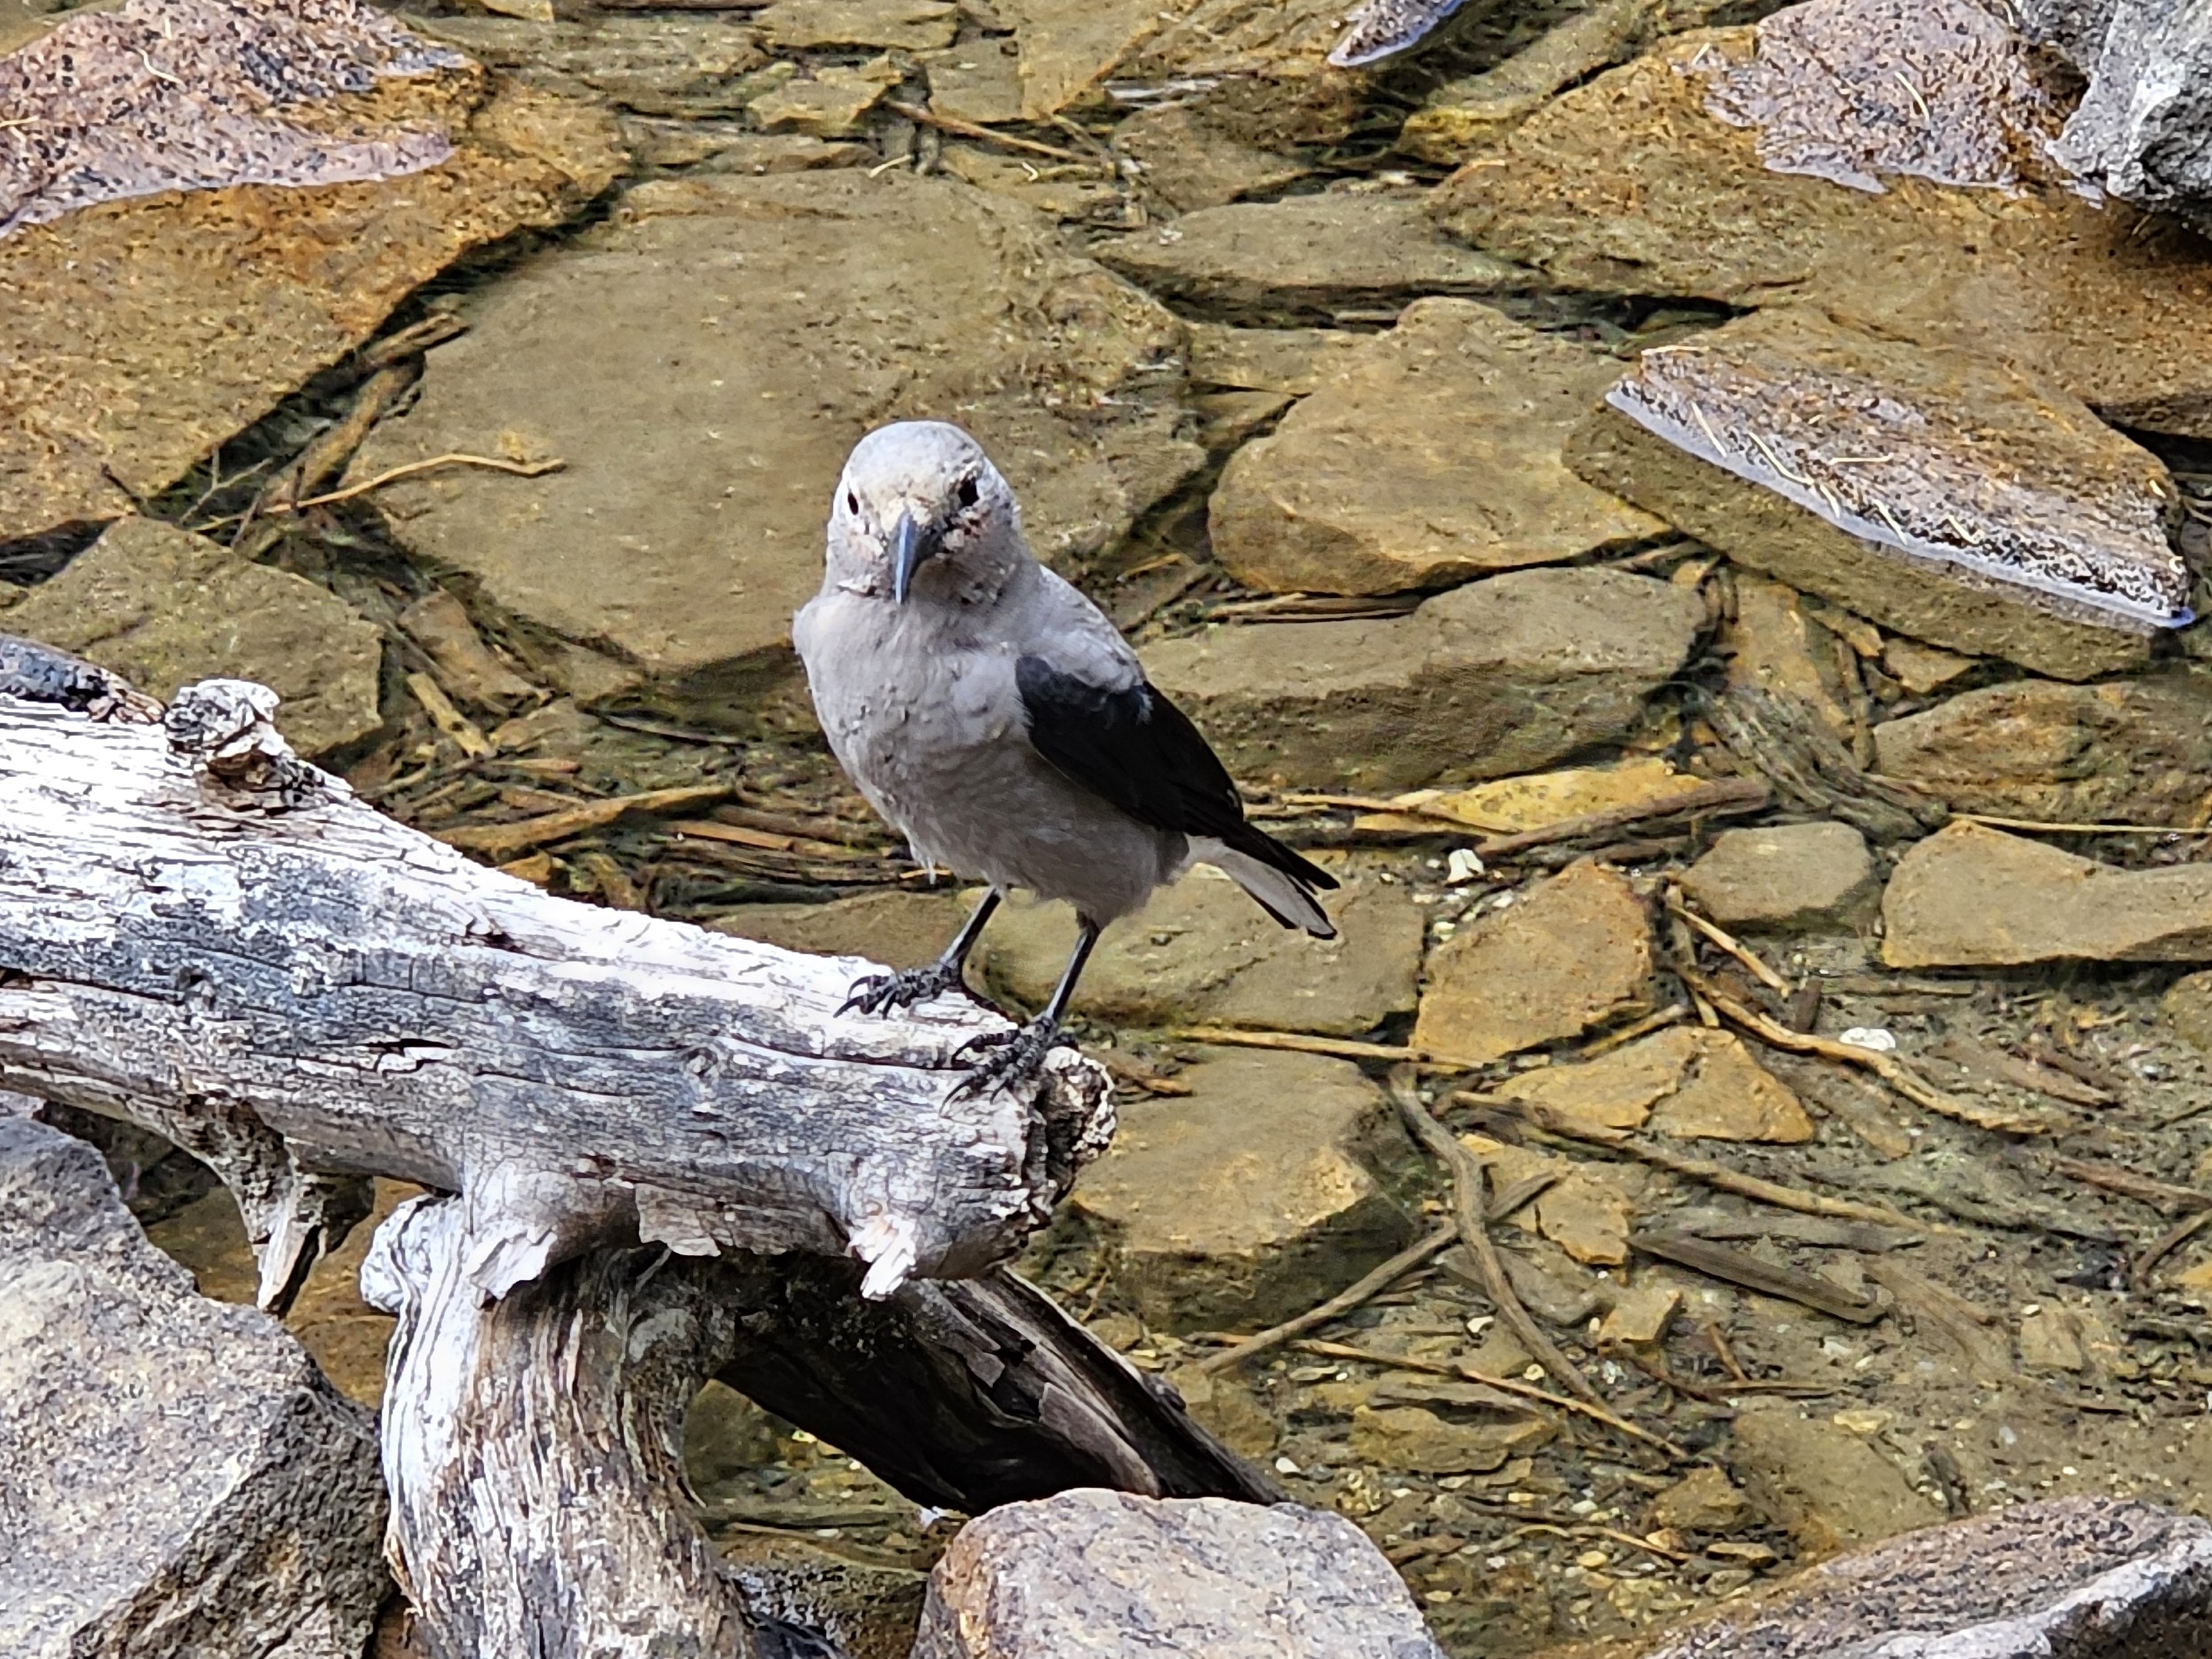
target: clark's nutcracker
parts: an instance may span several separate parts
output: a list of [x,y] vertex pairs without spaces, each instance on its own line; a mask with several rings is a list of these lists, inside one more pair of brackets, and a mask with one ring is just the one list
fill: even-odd
[[847,1006],[876,1013],[963,987],[964,960],[1006,890],[1019,887],[1076,906],[1079,932],[1065,973],[1044,1011],[1018,1033],[969,1045],[991,1049],[959,1086],[977,1091],[1033,1073],[1049,1048],[1099,932],[1198,860],[1217,865],[1280,923],[1328,939],[1336,932],[1313,893],[1338,884],[1328,874],[1249,823],[1229,774],[1188,719],[1147,682],[1138,659],[1101,611],[1030,553],[1012,490],[972,436],[949,423],[901,422],[870,433],[849,456],[831,506],[823,587],[796,616],[793,634],[822,726],[838,760],[875,809],[906,836],[918,860],[985,879],[990,890],[941,957],[929,968],[860,980]]

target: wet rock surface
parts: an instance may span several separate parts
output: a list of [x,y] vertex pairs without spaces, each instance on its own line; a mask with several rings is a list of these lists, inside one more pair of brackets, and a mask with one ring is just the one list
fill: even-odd
[[1833,1423],[1801,1416],[1794,1408],[1779,1405],[1741,1414],[1733,1429],[1734,1467],[1754,1503],[1788,1529],[1808,1556],[1817,1558],[1933,1524],[1942,1517],[1941,1509],[1913,1488],[1902,1471],[1859,1435]]
[[1409,307],[1396,327],[1343,365],[1287,415],[1272,434],[1247,444],[1231,460],[1211,501],[1211,541],[1216,557],[1237,580],[1261,592],[1386,592],[1453,586],[1497,570],[1570,559],[1656,535],[1662,524],[1576,478],[1559,459],[1564,438],[1617,374],[1617,362],[1513,323],[1494,309],[1468,301],[1431,299]]
[[1253,625],[1155,645],[1143,653],[1152,680],[1194,715],[1238,775],[1323,787],[1391,789],[1528,770],[1625,732],[1649,693],[1685,661],[1703,617],[1694,596],[1660,582],[1606,570],[1512,572],[1436,597],[1401,620]]

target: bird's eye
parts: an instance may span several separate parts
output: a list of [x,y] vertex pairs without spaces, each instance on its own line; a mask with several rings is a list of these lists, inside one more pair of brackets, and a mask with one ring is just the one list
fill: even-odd
[[957,504],[963,508],[974,507],[979,498],[979,485],[975,477],[970,476],[961,480],[956,489],[955,495]]
[[846,505],[849,513],[856,516],[860,509],[856,493],[848,490],[846,496]]

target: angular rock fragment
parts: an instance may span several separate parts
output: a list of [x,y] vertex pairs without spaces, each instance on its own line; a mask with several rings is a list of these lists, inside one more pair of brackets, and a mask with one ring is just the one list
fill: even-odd
[[2058,822],[2127,822],[2191,827],[2199,823],[2212,790],[2212,686],[2193,673],[2075,686],[2025,679],[1970,690],[1920,714],[1880,724],[1874,732],[1880,773],[1918,785],[1957,811]]
[[1697,1468],[1654,1498],[1646,1518],[1654,1528],[1671,1528],[1692,1533],[1723,1534],[1741,1526],[1751,1515],[1751,1506],[1723,1469],[1706,1464]]
[[1548,827],[1583,817],[1634,806],[1650,806],[1704,788],[1710,781],[1680,772],[1661,757],[1639,757],[1607,766],[1575,768],[1502,779],[1459,790],[1419,789],[1393,798],[1393,806],[1405,810],[1364,812],[1355,821],[1356,830],[1431,830],[1439,818],[1494,834],[1513,834]]
[[1200,113],[1181,104],[1139,111],[1121,122],[1114,131],[1113,145],[1142,168],[1146,185],[1174,210],[1182,213],[1223,205],[1249,193],[1281,187],[1312,171],[1301,159],[1251,143],[1213,126]]
[[985,37],[923,58],[928,78],[930,106],[936,113],[979,125],[1011,123],[1023,118],[1018,51],[1013,40]]
[[1490,307],[1439,298],[1415,302],[1390,332],[1371,341],[1288,414],[1271,435],[1250,442],[1232,459],[1210,502],[1210,537],[1216,559],[1243,583],[1266,592],[1375,593],[1449,586],[1497,570],[1571,559],[1659,534],[1662,523],[1577,479],[1560,460],[1560,446],[1594,399],[1617,377],[1618,361],[1516,324]]
[[1630,55],[1653,27],[1656,9],[1650,0],[1603,0],[1601,3],[1568,17],[1495,68],[1439,86],[1404,124],[1395,148],[1431,163],[1451,165],[1467,161],[1533,114],[1559,91]]
[[766,133],[793,133],[823,140],[848,137],[857,131],[861,119],[902,78],[900,69],[886,55],[861,64],[817,64],[810,74],[782,81],[773,89],[753,99],[749,106],[752,118]]
[[195,1659],[359,1659],[389,1583],[380,1553],[385,1509],[374,1415],[338,1396],[295,1340],[261,1313],[202,1300],[185,1273],[146,1241],[93,1148],[25,1117],[0,1115],[0,1427],[9,1522],[0,1539],[0,1649],[15,1659],[102,1659],[188,1650]]
[[[2212,254],[2127,209],[2096,204],[2060,183],[2029,183],[2014,198],[1905,179],[1875,192],[1766,167],[1759,156],[1760,130],[1732,125],[1713,111],[1714,89],[1760,52],[1759,29],[1729,28],[1691,33],[1558,98],[1438,190],[1439,221],[1480,247],[1540,268],[1561,284],[1601,292],[1683,295],[1749,307],[1799,302],[1878,323],[1891,337],[1974,349],[2059,386],[2120,427],[2212,434]],[[1913,96],[1979,89],[1942,41],[1922,50],[1901,85],[1890,0],[1814,0],[1832,17],[1828,76],[1814,91],[1813,111],[1833,111],[1838,90],[1858,89],[1878,131],[1928,132]],[[1825,118],[1807,114],[1796,125],[1819,138]]]
[[2128,871],[1971,823],[1960,822],[1915,845],[1902,857],[1884,895],[1884,960],[1890,967],[1990,966],[2063,960],[2212,962],[2212,866],[2197,864]]
[[1576,1036],[1644,997],[1651,965],[1648,921],[1643,903],[1620,873],[1594,863],[1581,863],[1515,896],[1507,908],[1486,910],[1433,951],[1413,1041],[1416,1047],[1455,1060],[1479,1065],[1546,1042]]
[[[1416,1006],[1423,933],[1422,914],[1403,883],[1382,880],[1376,871],[1337,866],[1344,887],[1324,900],[1339,931],[1335,939],[1322,940],[1282,927],[1210,866],[1198,866],[1180,882],[1157,893],[1143,910],[1109,926],[1086,969],[1076,1007],[1091,1018],[1121,1024],[1212,1024],[1359,1036]],[[1066,906],[1018,903],[1003,908],[987,930],[975,958],[983,975],[1026,1007],[1042,1007],[1058,981],[1073,938],[1073,916]]]
[[1876,337],[1800,311],[1778,309],[1738,320],[1686,345],[1650,350],[1569,444],[1571,465],[1746,563],[1881,623],[1942,647],[2006,658],[2058,678],[2081,679],[2143,660],[2149,629],[2186,620],[2190,572],[2166,538],[2179,497],[2162,464],[2053,387],[1996,362]]
[[538,698],[537,689],[500,660],[484,643],[460,601],[442,589],[434,589],[409,605],[397,619],[400,628],[431,657],[443,688],[464,703],[498,714],[508,713]]
[[1366,355],[1370,337],[1348,331],[1309,328],[1249,328],[1202,322],[1188,325],[1188,374],[1193,384],[1262,391],[1297,398],[1305,397]]
[[1155,684],[1190,713],[1239,777],[1367,793],[1528,772],[1624,733],[1636,720],[1645,698],[1681,666],[1705,620],[1698,595],[1650,579],[1601,568],[1510,572],[1430,599],[1408,617],[1391,620],[1244,625],[1152,645],[1141,653]]
[[1729,1457],[1731,1468],[1766,1516],[1788,1529],[1802,1553],[1809,1557],[1822,1557],[1936,1523],[1943,1517],[1939,1508],[1909,1483],[1902,1472],[1861,1437],[1832,1423],[1800,1417],[1793,1407],[1742,1410],[1733,1425]]
[[1874,894],[1875,872],[1861,832],[1847,824],[1823,822],[1722,831],[1708,851],[1682,877],[1683,890],[1712,919],[1726,927],[1777,931],[1800,930],[1851,922],[1866,908]]
[[447,16],[420,20],[425,32],[458,46],[481,62],[551,92],[581,99],[601,98],[639,113],[691,118],[738,114],[767,85],[757,74],[769,64],[758,30],[735,22],[729,13],[687,15],[597,16],[532,21],[515,17]]
[[[1553,1177],[1530,1201],[1517,1207],[1510,1218],[1521,1228],[1555,1244],[1576,1262],[1613,1267],[1627,1262],[1633,1203],[1626,1182],[1635,1173],[1613,1166],[1558,1158],[1528,1148],[1510,1146],[1480,1134],[1467,1134],[1461,1141],[1486,1166],[1488,1188],[1494,1196],[1540,1177]],[[1577,1300],[1576,1287],[1532,1261],[1525,1253],[1508,1252],[1504,1261],[1517,1292],[1543,1317],[1557,1324],[1578,1324],[1599,1302],[1586,1291]],[[1571,1267],[1561,1257],[1557,1265]]]
[[1436,229],[1416,197],[1331,192],[1265,203],[1236,203],[1186,214],[1169,223],[1103,242],[1091,251],[1101,262],[1157,294],[1223,314],[1262,322],[1305,316],[1326,319],[1340,309],[1387,304],[1397,307],[1424,295],[1482,295],[1522,287],[1525,271],[1455,242]]
[[94,546],[9,611],[9,630],[84,656],[165,702],[182,686],[208,678],[244,678],[267,685],[280,696],[277,725],[299,752],[312,758],[365,737],[378,726],[381,632],[328,590],[292,574],[249,562],[218,544],[155,520],[131,517],[113,524]]
[[1681,1291],[1676,1286],[1646,1281],[1620,1293],[1601,1321],[1595,1340],[1601,1347],[1616,1344],[1643,1346],[1660,1341],[1682,1300]]
[[1643,1038],[1590,1061],[1540,1068],[1501,1086],[1499,1093],[1531,1104],[1544,1119],[1576,1131],[1605,1133],[1649,1128],[1672,1137],[1796,1143],[1813,1138],[1814,1124],[1787,1086],[1763,1068],[1733,1033],[1678,1027]]
[[1746,571],[1735,574],[1735,610],[1721,629],[1716,648],[1728,659],[1728,683],[1731,690],[1747,689],[1791,698],[1809,707],[1837,736],[1848,738],[1853,731],[1833,653],[1835,637],[1809,615],[1796,590]]
[[750,903],[714,920],[712,931],[817,955],[857,957],[895,969],[920,967],[936,958],[956,935],[974,899],[954,894],[891,890],[824,903]]
[[1217,1049],[1179,1075],[1192,1094],[1126,1106],[1114,1146],[1083,1173],[1067,1202],[1067,1212],[1101,1240],[1114,1294],[1158,1330],[1258,1329],[1290,1316],[1352,1282],[1406,1243],[1411,1226],[1387,1189],[1412,1156],[1386,1099],[1351,1063],[1294,1053]]
[[2169,988],[2162,1000],[2162,1010],[2167,1020],[2185,1040],[2198,1049],[2212,1054],[2212,969],[2187,974]]
[[870,427],[896,416],[955,415],[987,444],[1020,494],[1028,534],[1042,556],[1065,562],[1107,544],[1203,458],[1179,433],[1178,325],[1164,309],[1093,264],[1065,253],[1051,225],[1016,204],[943,179],[842,172],[665,180],[631,190],[614,222],[526,265],[472,301],[471,332],[432,353],[416,406],[378,428],[355,465],[362,475],[434,454],[514,443],[569,459],[566,471],[533,480],[452,471],[395,487],[380,497],[411,550],[475,582],[487,603],[537,629],[623,660],[653,683],[649,694],[701,718],[745,718],[758,687],[790,674],[789,617],[818,585],[825,501],[850,446]]
[[1043,1501],[1004,1504],[964,1527],[933,1572],[914,1659],[1064,1659],[1071,1654],[1203,1653],[1209,1659],[1443,1659],[1405,1586],[1377,1547],[1343,1516],[1285,1504],[1261,1507],[1219,1499],[1163,1500],[1094,1489],[1071,1491]]
[[[52,149],[101,173],[169,194],[133,194],[0,235],[0,291],[8,295],[9,418],[0,423],[0,544],[118,519],[372,334],[407,294],[465,252],[525,227],[558,224],[608,186],[622,161],[605,113],[517,87],[494,90],[477,67],[407,35],[368,7],[252,8],[227,0],[142,1],[143,10],[78,14],[0,64],[0,74],[33,74],[39,87],[10,107],[16,155]],[[98,31],[83,76],[122,52],[123,101],[89,121],[40,64],[78,29]],[[208,129],[225,140],[192,159],[171,141],[170,89],[191,83],[193,98],[238,100],[239,120]],[[73,203],[21,178],[0,184],[0,219]],[[385,45],[377,54],[339,47],[363,23]],[[198,48],[217,35],[233,49],[230,75]],[[272,75],[301,94],[273,105],[258,77]],[[113,33],[128,24],[142,28],[144,55]],[[374,78],[368,66],[397,62],[405,72]],[[364,145],[389,165],[345,160]]]
[[957,29],[957,9],[949,0],[776,0],[751,19],[773,46],[787,49],[866,46],[921,51],[950,46]]

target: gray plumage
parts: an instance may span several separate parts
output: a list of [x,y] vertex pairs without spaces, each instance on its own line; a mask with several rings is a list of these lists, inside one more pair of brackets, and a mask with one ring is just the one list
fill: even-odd
[[842,766],[878,812],[906,836],[918,860],[988,881],[994,893],[935,969],[863,982],[854,1000],[873,1010],[957,987],[960,964],[998,896],[1015,887],[1075,905],[1081,927],[1076,959],[1027,1050],[1040,1059],[1096,933],[1200,860],[1221,866],[1278,920],[1326,938],[1334,931],[1312,893],[1334,880],[1246,823],[1232,783],[1190,723],[1147,683],[1137,658],[1102,611],[1029,552],[1012,491],[971,436],[946,423],[904,422],[872,432],[852,452],[831,506],[823,587],[797,615],[793,633],[822,726]]

